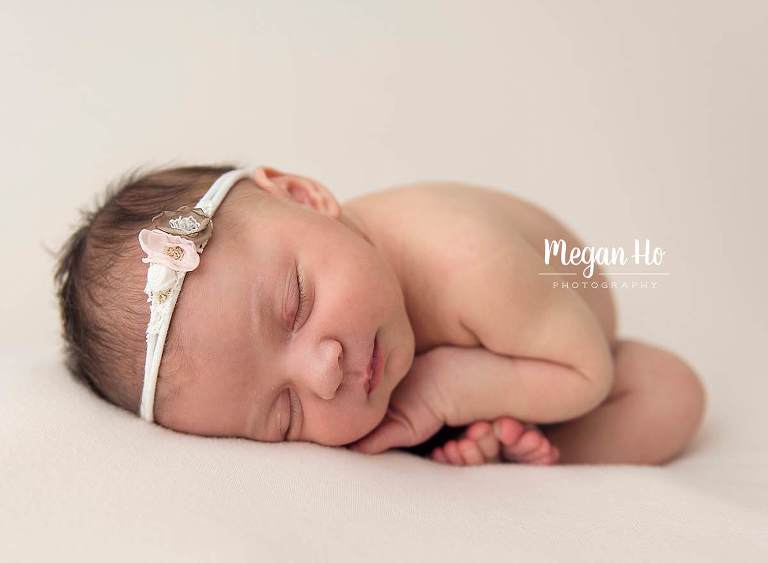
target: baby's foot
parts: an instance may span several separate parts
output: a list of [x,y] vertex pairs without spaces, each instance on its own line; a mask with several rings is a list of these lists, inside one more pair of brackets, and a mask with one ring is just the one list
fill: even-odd
[[501,443],[493,432],[491,423],[486,421],[478,421],[470,424],[457,440],[450,440],[433,450],[430,456],[432,460],[442,463],[457,465],[477,465],[487,463],[497,463],[502,461],[500,454],[501,450]]
[[456,465],[474,465],[506,461],[511,462],[535,464],[551,464],[556,462],[560,453],[534,425],[525,425],[510,417],[499,417],[492,423],[488,421],[478,421],[470,425],[458,440],[451,440],[434,450],[430,456],[434,461]]
[[501,457],[507,461],[522,463],[547,465],[555,463],[559,457],[559,451],[534,424],[524,424],[510,417],[500,417],[495,420],[493,426],[494,434],[503,445],[501,449]]

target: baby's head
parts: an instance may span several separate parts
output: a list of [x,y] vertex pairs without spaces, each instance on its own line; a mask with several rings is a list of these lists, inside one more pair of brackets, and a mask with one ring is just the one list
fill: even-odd
[[[375,245],[363,216],[343,210],[329,190],[315,180],[264,167],[234,184],[213,217],[214,229],[196,269],[187,273],[171,321],[159,371],[153,417],[160,425],[183,432],[212,436],[236,436],[263,441],[282,441],[290,424],[289,439],[337,446],[353,442],[371,431],[384,417],[392,391],[405,375],[413,360],[414,340],[399,279],[390,263]],[[148,276],[137,234],[160,212],[194,205],[221,175],[237,166],[190,166],[155,170],[141,175],[134,173],[110,190],[104,203],[84,216],[84,222],[63,247],[56,274],[70,371],[105,400],[138,414],[142,391],[149,307],[144,290]],[[385,361],[379,384],[368,396],[365,380],[375,340]]]

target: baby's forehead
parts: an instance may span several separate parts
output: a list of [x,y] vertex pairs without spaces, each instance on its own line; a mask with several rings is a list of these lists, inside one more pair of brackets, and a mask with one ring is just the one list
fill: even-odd
[[215,226],[217,223],[227,228],[232,223],[236,223],[242,227],[242,222],[251,222],[255,220],[268,221],[279,218],[286,211],[285,206],[286,202],[276,196],[261,189],[250,180],[243,180],[236,185],[227,196],[212,219]]
[[252,218],[251,223],[237,228],[237,223],[226,225],[232,228],[216,230],[201,255],[198,267],[187,274],[177,303],[172,324],[181,325],[182,342],[189,348],[187,356],[197,356],[201,350],[212,353],[224,348],[219,342],[245,327],[234,326],[247,322],[249,315],[256,314],[255,303],[263,303],[275,299],[273,294],[280,280],[281,272],[287,272],[292,259],[284,240],[271,236],[263,221]]
[[[246,253],[255,247],[262,254],[274,254],[277,249],[296,248],[304,246],[307,240],[319,240],[326,235],[328,224],[320,214],[293,200],[280,199],[273,195],[254,188],[233,199],[221,215],[213,218],[214,226],[212,239],[208,244],[211,249],[219,249],[217,259],[224,258],[230,265],[238,260],[243,259]],[[206,259],[207,247],[201,256],[201,265]]]

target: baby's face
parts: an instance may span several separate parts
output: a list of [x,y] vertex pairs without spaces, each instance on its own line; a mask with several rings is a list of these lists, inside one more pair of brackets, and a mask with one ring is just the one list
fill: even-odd
[[[333,217],[333,212],[312,209],[287,196],[283,199],[264,193],[250,179],[238,183],[230,192],[214,218],[214,231],[197,269],[187,274],[170,329],[178,331],[180,348],[162,361],[158,392],[170,382],[179,384],[179,395],[155,410],[158,423],[181,432],[213,436],[238,436],[261,441],[303,440],[333,446],[351,443],[371,431],[385,415],[391,393],[410,367],[414,351],[413,332],[406,313],[400,282],[384,256],[356,231],[357,225],[346,216]],[[369,396],[366,392],[366,376],[375,340],[384,362],[380,380]],[[300,296],[299,277],[306,297]]]

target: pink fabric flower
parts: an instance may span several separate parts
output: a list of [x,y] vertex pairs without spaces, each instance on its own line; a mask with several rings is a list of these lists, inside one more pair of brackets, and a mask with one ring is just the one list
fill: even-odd
[[187,272],[194,270],[199,264],[200,260],[195,243],[188,239],[168,234],[158,229],[142,229],[139,234],[139,244],[148,256],[142,258],[142,262],[147,263],[162,264],[173,270]]

